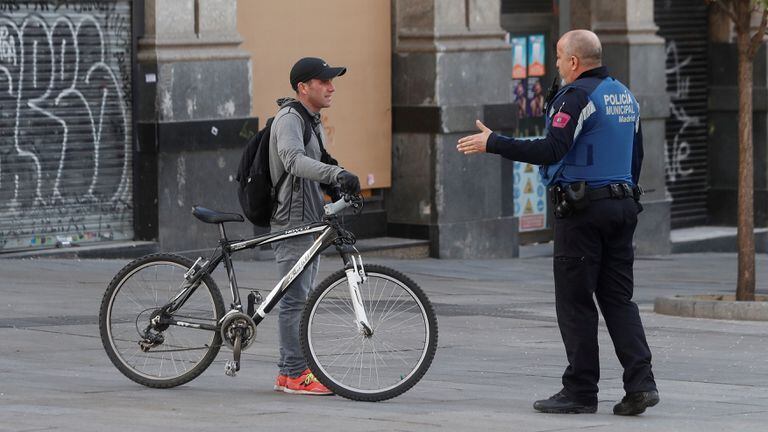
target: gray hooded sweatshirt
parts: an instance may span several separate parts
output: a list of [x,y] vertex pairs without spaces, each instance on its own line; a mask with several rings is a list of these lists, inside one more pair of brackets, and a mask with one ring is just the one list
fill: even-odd
[[280,98],[277,102],[280,108],[273,121],[269,145],[269,160],[272,183],[276,184],[285,171],[289,173],[277,192],[277,208],[272,218],[271,224],[273,232],[293,226],[321,220],[323,216],[324,195],[319,184],[334,184],[342,168],[320,162],[321,152],[317,134],[321,135],[324,144],[328,142],[318,113],[314,113],[304,105],[307,110],[315,119],[314,133],[311,134],[309,143],[304,147],[304,131],[305,123],[300,113],[293,108],[285,105],[296,100],[291,98]]

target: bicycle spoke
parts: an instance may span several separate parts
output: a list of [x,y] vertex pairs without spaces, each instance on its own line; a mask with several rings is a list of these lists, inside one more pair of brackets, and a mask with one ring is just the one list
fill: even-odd
[[347,370],[343,376],[341,378],[342,383],[344,381],[346,377],[352,369],[353,366],[357,363],[357,359],[359,358],[360,353],[356,351],[355,353],[355,357],[352,359],[351,366],[347,368]]
[[375,352],[381,362],[385,368],[389,367],[386,361],[379,351],[377,351]]
[[[402,361],[407,367],[411,364],[406,361],[404,356],[396,356],[396,359]],[[391,346],[385,342],[386,341],[380,340],[380,343],[386,347],[387,347]],[[400,351],[401,350],[392,348],[389,352],[391,353],[400,352]]]
[[135,304],[138,308],[142,309],[146,308],[138,302],[134,297],[128,297],[127,299]]
[[359,336],[356,335],[350,342],[346,344],[344,348],[341,351],[336,357],[328,366],[329,367],[333,366],[340,357],[348,353],[344,352],[355,344],[355,338],[356,340]]
[[[393,308],[394,308],[401,297],[403,293],[401,292],[392,304],[390,307],[390,300],[387,300],[386,305],[385,303],[384,308],[385,312],[383,312],[380,318],[380,322],[384,322],[387,318]],[[398,287],[394,286],[392,292],[390,295],[390,297],[392,296],[397,288]]]
[[[381,386],[380,381],[379,370],[377,366],[377,356],[380,356],[379,355],[376,349],[375,343],[373,343],[372,346],[372,354],[373,352],[372,358],[376,374],[376,380],[377,386]],[[386,364],[383,365],[386,367]]]
[[383,319],[379,322],[379,326],[383,324],[386,321],[392,320],[396,317],[400,316],[401,314],[405,313],[414,308],[418,308],[418,306],[417,305],[413,305],[406,309],[393,314],[388,315],[386,319],[387,320]]
[[342,289],[342,291],[337,298],[342,301],[347,308],[351,311],[354,311],[354,308],[352,304],[351,297],[350,297],[348,301],[349,292],[344,292]]
[[[387,331],[393,331],[402,327],[403,327],[403,324],[413,319],[422,318],[421,315],[413,314],[412,316],[396,322],[393,327],[387,327]],[[379,322],[375,329],[377,331],[384,322]],[[396,315],[398,316],[405,312],[404,310]],[[423,327],[423,322],[416,325],[421,324]],[[409,326],[405,326],[404,328],[411,327]],[[390,318],[391,320],[394,316]]]
[[[338,319],[340,321],[345,322],[348,321],[342,318],[338,315],[332,312],[323,306],[323,310],[326,311]],[[354,311],[352,311],[352,316],[354,316]],[[354,323],[354,320],[353,321]]]
[[362,337],[358,334],[354,334],[356,335],[345,337],[334,338],[328,339],[322,339],[323,342],[333,342],[337,341],[348,340],[357,338]]

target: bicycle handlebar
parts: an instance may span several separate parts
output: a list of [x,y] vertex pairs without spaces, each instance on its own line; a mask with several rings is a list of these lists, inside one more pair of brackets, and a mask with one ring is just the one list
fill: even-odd
[[325,216],[329,216],[333,215],[342,211],[351,205],[351,200],[348,201],[345,196],[337,201],[324,205]]
[[331,216],[341,212],[345,209],[349,207],[358,207],[359,205],[355,197],[345,194],[342,198],[335,202],[329,203],[324,206],[324,211],[326,216]]

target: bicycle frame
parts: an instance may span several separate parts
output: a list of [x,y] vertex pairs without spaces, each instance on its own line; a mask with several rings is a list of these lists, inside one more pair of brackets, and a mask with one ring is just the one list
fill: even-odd
[[217,248],[211,257],[198,268],[199,258],[184,277],[188,281],[177,295],[163,308],[163,318],[158,317],[159,323],[216,331],[221,321],[215,326],[179,321],[171,317],[173,312],[180,308],[194,292],[204,276],[212,273],[223,260],[227,272],[232,298],[230,310],[242,312],[242,305],[231,256],[237,252],[288,239],[319,233],[317,238],[286,275],[275,285],[261,304],[251,317],[257,326],[281,299],[290,285],[306,268],[308,264],[330,245],[334,244],[342,259],[349,284],[354,309],[359,330],[369,337],[372,333],[358,289],[358,284],[366,279],[360,256],[356,260],[352,253],[357,250],[338,241],[347,235],[339,225],[335,216],[329,216],[322,222],[314,222],[289,229],[244,240],[231,241],[227,239],[223,223],[219,223],[221,237]]

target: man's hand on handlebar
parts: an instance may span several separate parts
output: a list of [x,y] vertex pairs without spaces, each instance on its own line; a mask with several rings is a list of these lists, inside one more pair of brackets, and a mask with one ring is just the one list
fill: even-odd
[[359,194],[361,190],[359,180],[357,176],[346,170],[342,170],[337,176],[337,181],[339,182],[342,192],[353,195]]
[[343,198],[344,195],[342,191],[340,186],[336,184],[333,185],[328,187],[327,187],[326,191],[331,199],[331,202],[335,202]]
[[350,194],[344,193],[341,198],[324,206],[326,216],[330,216],[339,213],[348,207],[352,207],[356,213],[362,208],[363,200],[362,196],[359,194]]
[[346,170],[342,170],[337,176],[336,180],[339,184],[332,186],[327,192],[333,201],[325,206],[325,213],[327,217],[339,213],[348,207],[352,207],[356,213],[362,208],[363,200],[361,194],[360,182],[357,176]]

